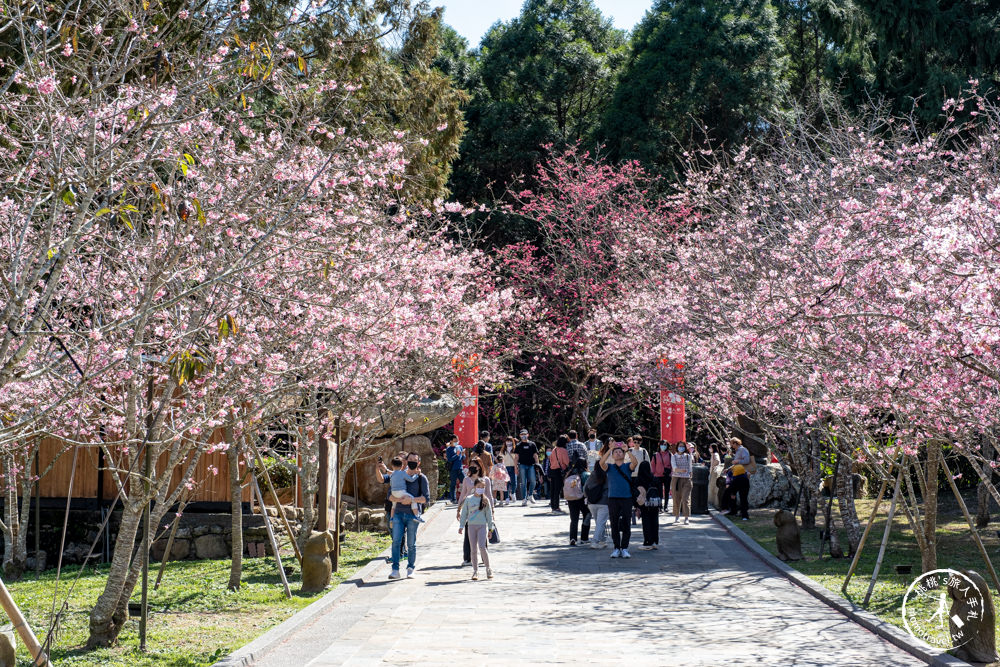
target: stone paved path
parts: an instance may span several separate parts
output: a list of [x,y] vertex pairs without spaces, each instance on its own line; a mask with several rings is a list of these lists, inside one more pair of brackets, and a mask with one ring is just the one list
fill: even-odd
[[923,664],[809,596],[759,561],[707,516],[694,518],[690,526],[662,526],[659,551],[637,551],[633,538],[632,560],[609,559],[610,551],[568,546],[568,515],[549,515],[547,505],[501,507],[496,512],[504,542],[492,548],[495,580],[470,581],[471,567],[461,567],[461,544],[452,507],[434,516],[420,531],[416,578],[388,582],[388,565],[372,574],[360,588],[340,600],[330,611],[296,633],[256,664],[266,667],[349,665],[520,665],[581,664],[602,665],[777,665],[784,666],[869,665],[875,666]]

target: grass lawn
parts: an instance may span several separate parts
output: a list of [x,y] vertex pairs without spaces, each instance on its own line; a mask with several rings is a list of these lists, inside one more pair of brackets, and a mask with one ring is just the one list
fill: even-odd
[[[898,506],[884,560],[867,609],[889,623],[904,628],[901,613],[903,598],[909,586],[921,572],[921,560],[915,537],[902,510]],[[938,568],[971,569],[982,575],[989,585],[996,602],[997,594],[987,569],[959,507],[953,496],[942,491],[939,503],[938,532]],[[826,549],[822,559],[818,558],[819,544],[818,530],[802,530],[802,549],[805,560],[787,563],[839,595],[851,561],[848,557],[833,560]],[[845,597],[861,607],[870,582],[886,522],[889,505],[888,499],[882,503]],[[750,522],[734,521],[736,525],[771,553],[777,556],[772,508],[750,511]],[[997,536],[998,524],[994,523],[978,532],[995,567],[1000,567],[1000,541]],[[856,507],[863,526],[868,521],[875,500],[857,500]],[[899,575],[894,571],[896,565],[912,565],[913,574]],[[974,491],[964,498],[973,513],[975,502]],[[846,534],[840,529],[840,542],[846,554],[848,546]],[[839,525],[839,514],[835,501],[833,512],[834,521]]]
[[[55,665],[102,666],[196,666],[209,665],[278,624],[323,595],[296,593],[300,579],[300,568],[290,552],[284,560],[286,568],[293,564],[295,573],[289,579],[294,597],[285,599],[274,558],[244,558],[242,588],[237,594],[227,591],[230,564],[228,560],[168,562],[159,591],[151,590],[160,563],[151,564],[147,653],[138,651],[138,617],[128,620],[116,647],[87,652],[82,648],[88,636],[89,610],[103,589],[108,566],[88,567],[76,582],[51,653]],[[55,570],[37,575],[30,573],[21,581],[8,584],[12,594],[40,641],[44,642],[53,602]],[[342,545],[340,571],[334,575],[331,587],[348,578],[389,545],[389,538],[381,533],[348,533]],[[65,568],[60,581],[58,604],[63,600],[79,571],[78,567]],[[19,664],[30,665],[30,656],[18,640]],[[137,585],[133,600],[138,601],[141,594]]]

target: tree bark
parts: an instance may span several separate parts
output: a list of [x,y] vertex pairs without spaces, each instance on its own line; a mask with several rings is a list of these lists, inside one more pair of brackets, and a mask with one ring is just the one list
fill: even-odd
[[989,525],[991,518],[990,508],[992,500],[987,482],[981,480],[977,486],[977,507],[975,521],[976,528],[984,528]]
[[232,591],[238,591],[241,585],[243,540],[241,490],[239,464],[239,447],[234,440],[231,427],[226,427],[226,437],[229,447],[227,454],[229,469],[230,494],[231,498],[231,528],[232,536],[231,541],[232,549],[230,577],[227,588]]
[[127,619],[127,603],[128,595],[124,594],[131,564],[140,559],[132,558],[142,512],[142,506],[132,502],[124,508],[105,588],[90,614],[90,633],[86,646],[91,649],[113,645]]
[[839,467],[836,479],[836,491],[840,515],[849,543],[849,554],[852,558],[860,543],[862,531],[862,527],[856,509],[853,488],[853,477],[850,464],[843,462]]

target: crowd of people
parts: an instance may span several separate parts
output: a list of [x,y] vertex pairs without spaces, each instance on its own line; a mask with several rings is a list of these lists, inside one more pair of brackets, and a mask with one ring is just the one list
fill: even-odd
[[[660,442],[652,456],[642,445],[642,436],[599,439],[592,429],[584,442],[575,430],[559,436],[550,446],[535,444],[523,428],[517,440],[507,436],[498,447],[490,443],[490,433],[484,430],[475,446],[467,450],[452,435],[444,454],[449,477],[447,499],[455,504],[456,517],[463,540],[463,565],[472,565],[472,580],[478,580],[480,560],[486,568],[486,578],[494,578],[489,558],[489,544],[500,541],[494,510],[520,500],[523,507],[548,500],[551,513],[569,514],[569,546],[587,545],[594,550],[612,547],[611,558],[630,558],[632,525],[641,525],[642,541],[639,550],[658,550],[661,514],[673,514],[673,524],[686,525],[690,523],[692,476],[695,463],[721,464],[725,454],[719,446],[711,446],[707,458],[686,442]],[[389,488],[386,505],[392,536],[391,579],[399,579],[402,554],[407,554],[407,577],[413,576],[416,556],[416,531],[429,494],[427,479],[421,472],[419,454],[402,452],[391,460],[391,470],[379,459],[376,473]],[[726,485],[720,496],[727,514],[739,512],[744,521],[748,518],[749,475],[754,461],[738,437],[730,440],[731,464],[722,472]],[[560,499],[565,499],[567,510],[561,508]]]

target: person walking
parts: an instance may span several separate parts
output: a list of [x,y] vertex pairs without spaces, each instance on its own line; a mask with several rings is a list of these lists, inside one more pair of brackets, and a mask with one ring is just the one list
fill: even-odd
[[658,494],[663,501],[660,511],[666,511],[666,500],[669,494],[670,488],[671,469],[672,465],[671,460],[671,453],[669,443],[665,440],[660,440],[659,449],[652,458],[651,463],[652,472],[654,477],[655,483],[660,493]]
[[493,578],[488,549],[488,535],[494,528],[494,524],[492,503],[488,500],[488,478],[478,478],[474,484],[473,491],[462,503],[459,518],[459,535],[465,530],[464,544],[471,544],[471,553],[473,569],[472,581],[478,580],[478,569],[480,556],[486,566],[488,580]]
[[507,487],[505,489],[505,501],[507,505],[516,498],[517,486],[517,465],[514,453],[515,441],[513,437],[508,436],[505,440],[500,453],[500,461],[505,468],[509,479]]
[[689,523],[690,511],[690,498],[692,486],[692,480],[693,456],[688,452],[686,443],[682,441],[676,445],[677,452],[671,456],[672,469],[671,486],[671,493],[673,500],[674,525],[678,523],[683,512],[685,525]]
[[614,551],[610,554],[612,558],[631,558],[628,549],[631,531],[629,516],[633,503],[631,472],[638,467],[638,460],[632,449],[628,450],[629,461],[625,460],[626,456],[624,444],[617,441],[600,459],[600,466],[607,472],[609,489],[608,505]]
[[453,435],[449,439],[448,445],[445,452],[446,461],[449,477],[448,499],[452,502],[457,502],[458,490],[464,478],[465,456],[464,448],[459,444],[459,440],[457,436]]
[[485,449],[485,445],[483,441],[479,441],[474,445],[470,454],[469,461],[470,466],[473,461],[478,461],[483,475],[487,477],[491,477],[492,470],[494,463],[492,452]]
[[637,500],[640,508],[640,512],[643,536],[643,544],[638,548],[642,550],[651,550],[658,549],[659,521],[660,506],[662,501],[661,486],[654,476],[649,462],[644,461],[639,463],[636,483],[639,493]]
[[[595,465],[585,486],[585,492],[589,509],[594,521],[594,534],[589,546],[594,549],[607,548],[606,533],[606,527],[609,515],[608,505],[609,501],[609,492],[607,471],[599,465]],[[603,456],[610,448],[610,444],[605,444],[599,452]]]
[[580,533],[581,543],[587,543],[590,529],[590,511],[587,505],[584,489],[587,481],[586,459],[574,459],[566,476],[563,487],[563,494],[567,501],[570,519],[570,546],[576,546],[578,525],[582,517],[582,529]]
[[[460,518],[463,504],[470,496],[475,495],[475,490],[477,482],[482,481],[485,490],[486,498],[492,507],[493,501],[492,484],[490,479],[484,475],[479,463],[473,462],[469,468],[469,473],[463,482],[456,512],[456,518]],[[466,538],[463,543],[463,566],[472,563],[469,537],[466,533]]]
[[538,449],[535,443],[528,439],[529,432],[523,428],[519,434],[520,440],[514,450],[514,457],[518,470],[518,486],[523,494],[522,506],[534,503],[535,483],[536,485],[535,467],[538,463]]
[[559,502],[565,477],[570,464],[570,457],[567,447],[569,440],[568,435],[560,435],[557,440],[548,459],[549,464],[548,477],[549,484],[550,506],[552,513],[561,513]]
[[400,500],[394,515],[390,521],[392,528],[392,569],[388,579],[400,579],[399,567],[403,535],[405,531],[408,548],[407,559],[407,578],[412,577],[415,569],[417,551],[416,546],[417,529],[419,525],[413,511],[412,504],[425,505],[429,496],[429,484],[427,478],[420,471],[420,456],[412,451],[407,457],[407,472],[416,476],[413,481],[406,481],[407,492],[413,497]]
[[494,449],[490,441],[491,435],[489,431],[485,430],[480,432],[480,438],[477,444],[483,445],[483,449],[488,452],[489,452],[492,457],[494,453]]

